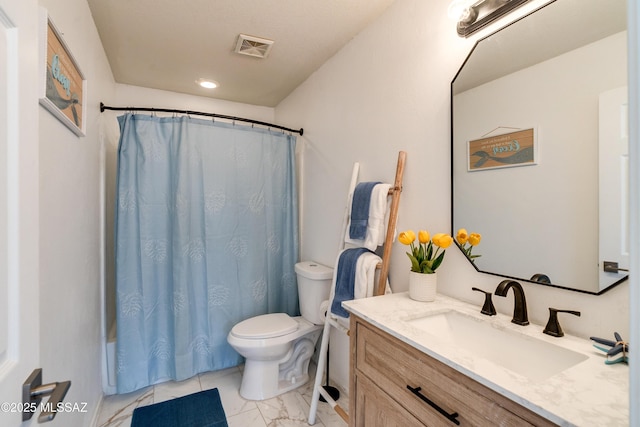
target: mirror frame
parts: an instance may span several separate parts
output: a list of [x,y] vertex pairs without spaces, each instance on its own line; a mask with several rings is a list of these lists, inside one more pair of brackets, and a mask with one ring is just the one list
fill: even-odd
[[622,283],[628,280],[629,276],[628,273],[603,289],[599,289],[597,292],[549,283],[543,280],[547,277],[542,274],[542,278],[537,281],[532,278],[528,279],[495,272],[486,271],[479,268],[464,252],[461,247],[455,239],[457,231],[454,222],[455,193],[454,188],[454,104],[454,84],[465,66],[480,43],[507,28],[534,14],[540,10],[554,3],[559,0],[552,0],[499,28],[495,31],[477,40],[454,76],[450,85],[450,159],[451,207],[451,234],[454,238],[454,242],[460,251],[477,272],[510,279],[522,282],[531,283],[586,294],[598,296],[607,292]]

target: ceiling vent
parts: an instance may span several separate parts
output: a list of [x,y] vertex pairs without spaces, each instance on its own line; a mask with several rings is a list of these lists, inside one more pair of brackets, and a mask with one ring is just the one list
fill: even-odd
[[237,42],[235,52],[241,54],[261,58],[266,58],[274,42],[275,41],[267,39],[241,34],[239,34]]

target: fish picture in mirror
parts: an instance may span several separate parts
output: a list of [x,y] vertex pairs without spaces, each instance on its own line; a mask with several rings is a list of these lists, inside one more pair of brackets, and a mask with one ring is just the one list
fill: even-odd
[[[622,184],[625,149],[620,149],[605,168],[602,153],[610,152],[624,141],[614,131],[620,131],[625,100],[617,94],[627,95],[627,61],[626,0],[554,0],[476,42],[451,84],[452,233],[462,227],[482,231],[482,257],[473,259],[464,254],[477,271],[522,281],[598,295],[623,282],[628,276],[624,247],[628,235],[623,213],[628,211],[628,195]],[[620,271],[604,270],[604,261],[619,262]],[[603,172],[619,180],[612,185],[610,178],[603,178]],[[606,123],[611,123],[612,133],[603,133]],[[519,132],[531,133],[526,139]]]
[[521,131],[481,138],[482,139],[472,140],[468,142],[469,163],[468,170],[472,171],[491,168],[507,167],[527,165],[531,165],[535,164],[535,148],[534,129],[527,129]]

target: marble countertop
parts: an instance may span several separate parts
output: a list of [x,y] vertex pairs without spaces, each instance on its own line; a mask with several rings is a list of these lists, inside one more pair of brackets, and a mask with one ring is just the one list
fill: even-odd
[[[350,312],[367,321],[393,336],[538,414],[559,425],[566,426],[627,426],[629,421],[629,367],[623,363],[605,365],[605,353],[594,348],[591,341],[567,335],[557,338],[543,334],[543,326],[533,324],[522,326],[511,323],[511,316],[502,315],[486,316],[480,313],[480,307],[438,294],[435,302],[422,302],[411,300],[405,292],[343,302],[343,306]],[[586,355],[585,360],[551,377],[535,381],[504,368],[488,360],[480,358],[463,349],[456,349],[435,339],[408,321],[448,310],[454,310],[490,323],[495,328],[508,330],[541,340]]]

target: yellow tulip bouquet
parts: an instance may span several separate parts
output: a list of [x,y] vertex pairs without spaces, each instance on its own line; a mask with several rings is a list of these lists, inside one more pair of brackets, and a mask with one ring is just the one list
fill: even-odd
[[454,239],[450,235],[442,233],[435,234],[432,238],[427,230],[420,230],[418,234],[418,245],[415,244],[416,236],[412,229],[399,233],[398,239],[402,244],[410,246],[412,252],[406,252],[411,262],[411,271],[426,274],[433,274],[441,264],[444,258],[446,248],[450,246]]
[[469,259],[473,262],[475,258],[482,256],[477,254],[472,254],[472,249],[480,243],[481,239],[481,235],[478,233],[473,233],[469,234],[466,229],[462,228],[457,231],[456,240],[462,250]]

